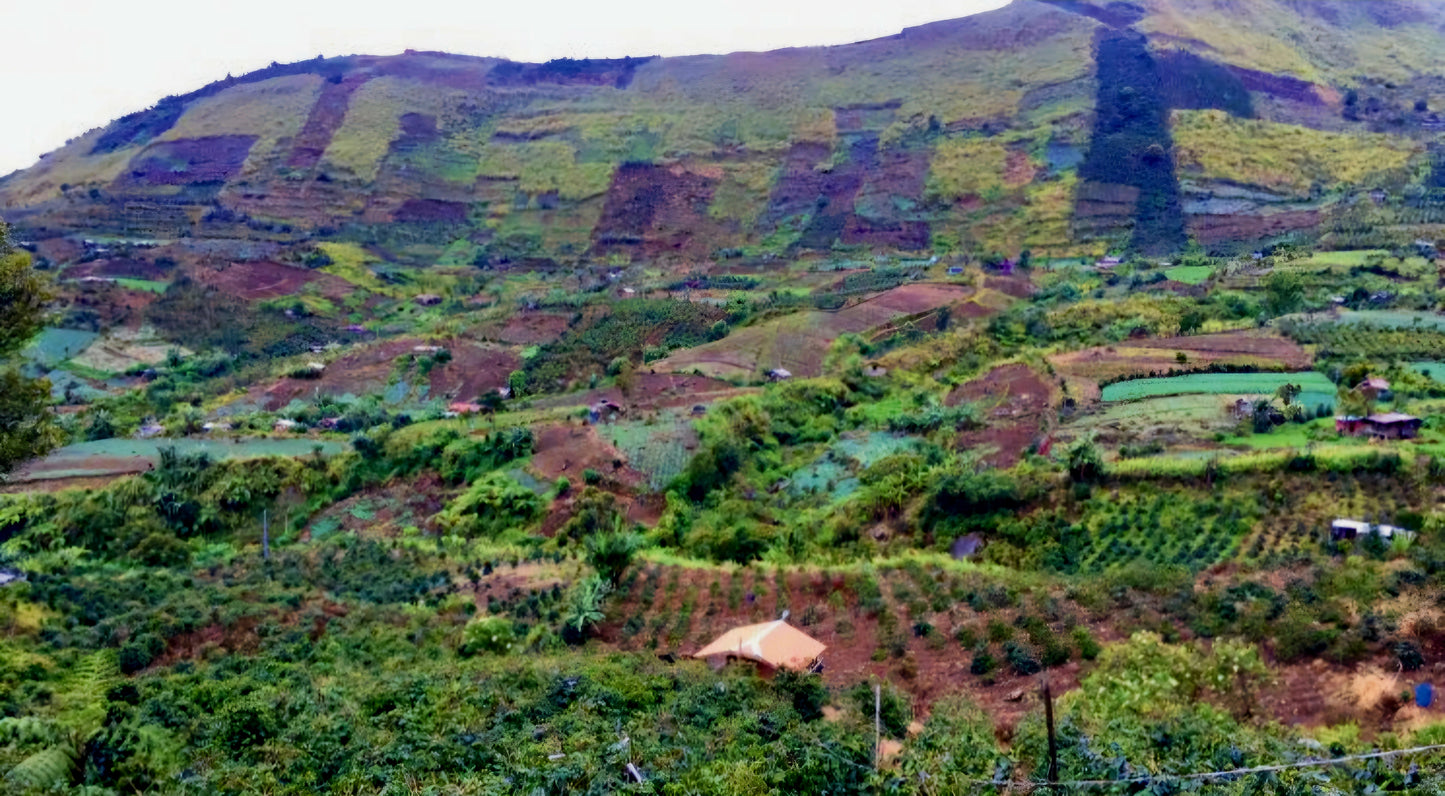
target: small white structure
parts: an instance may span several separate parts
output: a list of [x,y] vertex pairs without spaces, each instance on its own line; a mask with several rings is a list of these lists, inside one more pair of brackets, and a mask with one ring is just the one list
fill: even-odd
[[791,378],[793,374],[788,370],[781,368],[776,368],[767,372],[766,376],[769,380],[774,382],[786,380]]
[[1335,519],[1331,527],[1331,539],[1337,541],[1354,539],[1361,535],[1373,533],[1386,540],[1390,540],[1397,537],[1407,539],[1413,539],[1415,535],[1413,531],[1386,524],[1372,524],[1367,522],[1347,519]]

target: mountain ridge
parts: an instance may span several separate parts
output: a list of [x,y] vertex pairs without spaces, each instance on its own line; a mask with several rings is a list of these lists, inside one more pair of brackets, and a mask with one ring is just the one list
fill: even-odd
[[[88,235],[297,243],[312,236],[361,243],[397,262],[423,264],[452,249],[481,264],[609,258],[682,260],[854,250],[974,252],[1033,250],[1063,257],[1123,248],[1166,254],[1192,237],[1213,247],[1251,246],[1297,234],[1321,235],[1345,226],[1352,246],[1386,235],[1433,235],[1435,204],[1414,224],[1354,219],[1357,197],[1382,190],[1392,196],[1431,191],[1438,118],[1431,97],[1445,103],[1445,11],[1439,3],[1294,3],[1283,0],[1144,0],[1139,3],[1017,0],[995,11],[906,28],[895,35],[848,44],[732,54],[519,63],[498,58],[412,51],[393,56],[357,55],[281,64],[174,96],[74,140],[33,167],[0,179],[0,207],[28,240]],[[1278,163],[1310,179],[1279,194]]]

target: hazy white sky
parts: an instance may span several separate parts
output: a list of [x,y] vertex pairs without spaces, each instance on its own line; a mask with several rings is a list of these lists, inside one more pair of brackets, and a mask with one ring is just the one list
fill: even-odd
[[7,0],[3,15],[4,42],[0,44],[0,92],[6,107],[0,130],[0,175],[32,165],[38,157],[91,128],[150,105],[165,95],[185,93],[229,73],[238,75],[277,62],[357,53],[390,54],[411,48],[539,61],[560,57],[698,54],[847,42],[893,34],[906,26],[959,17],[1006,5],[1006,0],[734,0],[721,4],[682,0],[301,0]]

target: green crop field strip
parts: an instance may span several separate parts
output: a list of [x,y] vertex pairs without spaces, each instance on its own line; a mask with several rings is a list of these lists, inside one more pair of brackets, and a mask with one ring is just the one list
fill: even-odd
[[113,281],[118,285],[127,289],[162,294],[167,290],[170,284],[170,282],[151,280],[128,278],[118,278]]
[[1339,319],[1338,323],[1397,329],[1413,329],[1445,331],[1445,314],[1423,311],[1385,310],[1363,310],[1343,313]]
[[1192,374],[1172,377],[1136,379],[1116,383],[1103,388],[1102,399],[1107,402],[1126,401],[1165,396],[1197,394],[1246,395],[1271,395],[1284,383],[1300,385],[1306,393],[1327,393],[1333,397],[1335,386],[1324,374],[1310,371],[1297,373],[1258,373]]
[[1213,273],[1213,268],[1209,266],[1177,266],[1165,270],[1164,274],[1169,279],[1186,284],[1195,285],[1201,284],[1207,281]]

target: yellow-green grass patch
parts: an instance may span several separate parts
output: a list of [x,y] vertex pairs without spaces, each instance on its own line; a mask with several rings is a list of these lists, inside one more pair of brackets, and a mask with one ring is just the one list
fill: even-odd
[[1177,160],[1181,173],[1306,195],[1316,182],[1330,189],[1342,185],[1368,184],[1371,178],[1402,169],[1424,148],[1422,143],[1382,134],[1364,133],[1333,133],[1292,125],[1234,118],[1219,110],[1174,111],[1173,121]]

